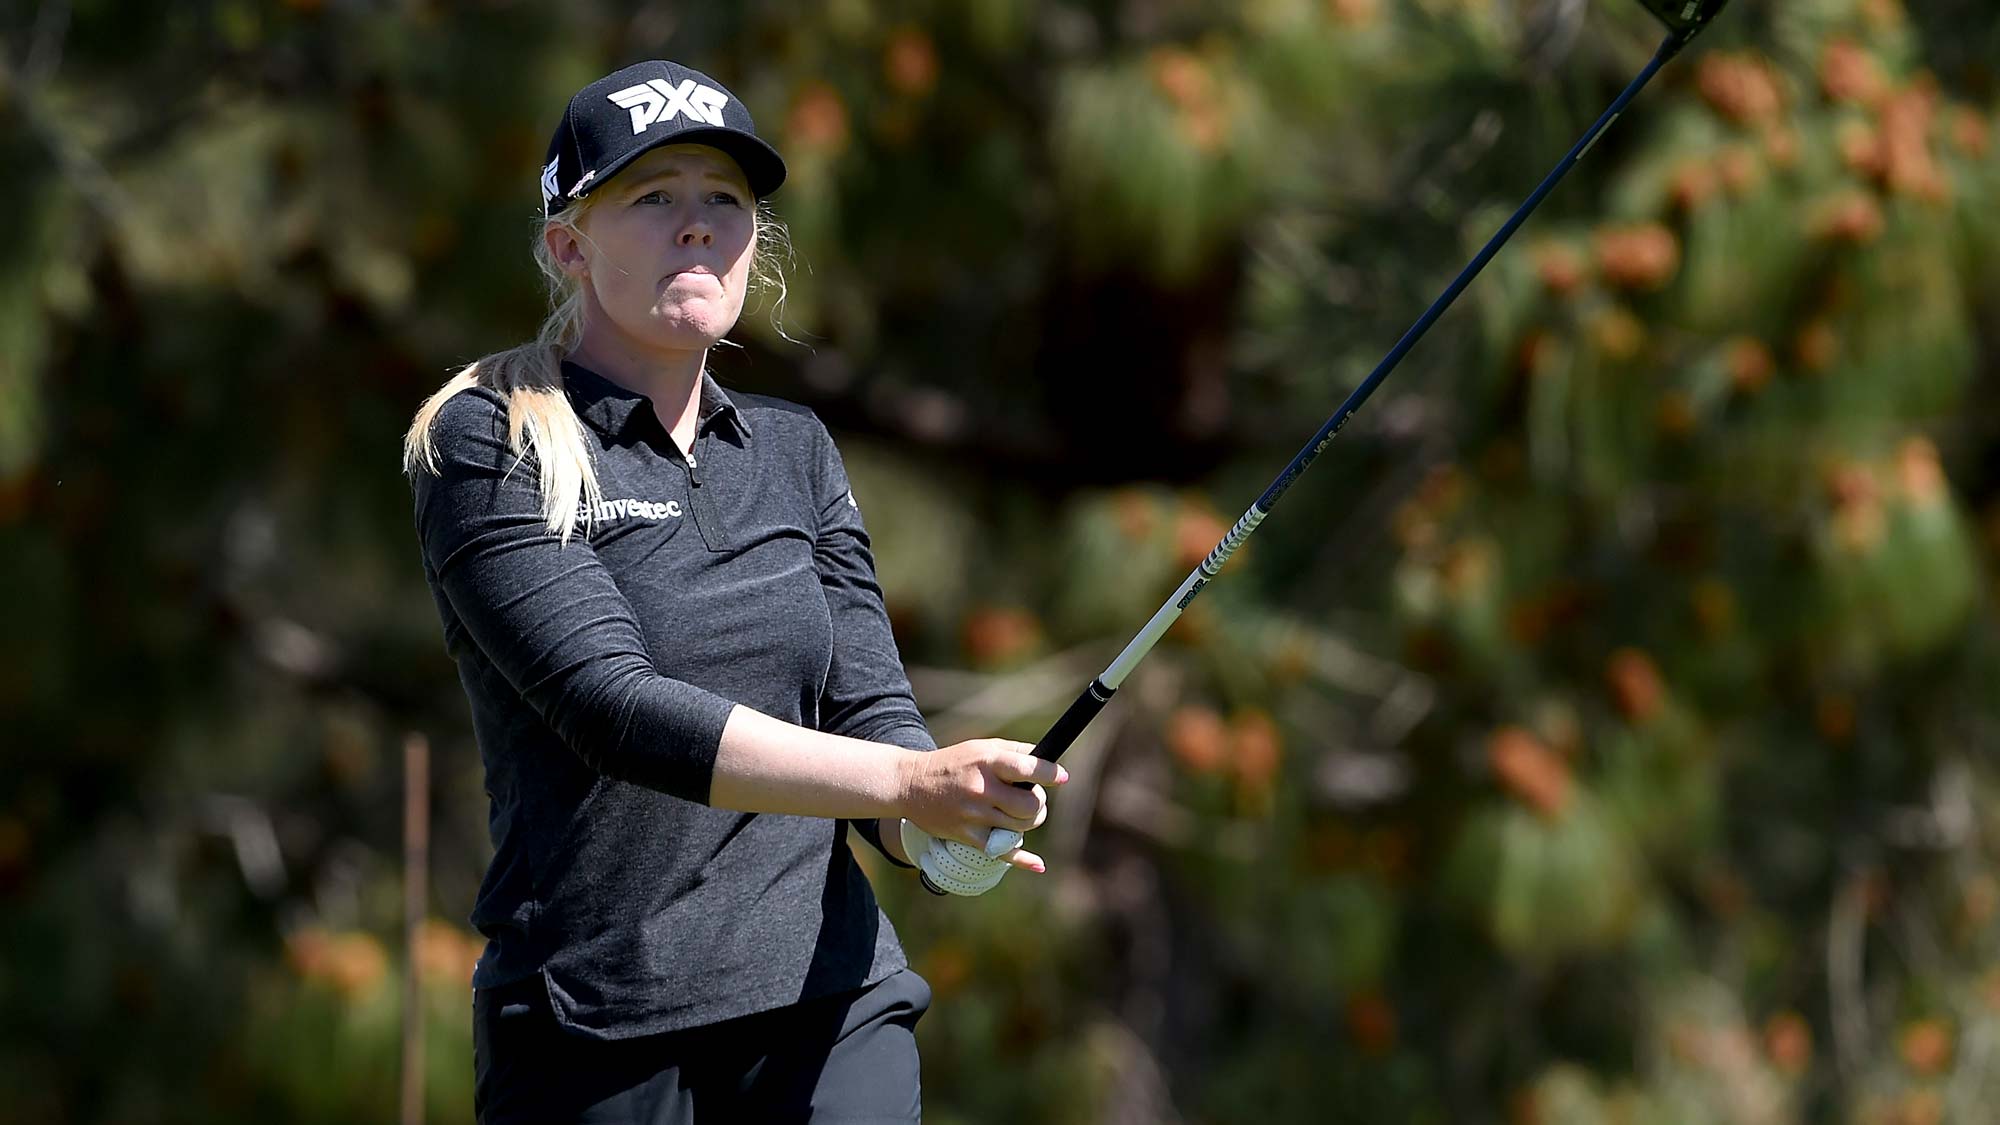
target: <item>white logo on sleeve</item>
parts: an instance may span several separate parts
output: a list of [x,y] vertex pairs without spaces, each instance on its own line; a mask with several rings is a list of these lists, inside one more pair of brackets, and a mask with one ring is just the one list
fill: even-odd
[[673,120],[683,115],[691,120],[717,127],[724,126],[721,109],[728,103],[727,94],[687,78],[677,86],[670,86],[662,79],[653,79],[644,84],[633,86],[608,95],[608,99],[630,112],[634,134],[642,133],[656,122]]
[[851,489],[847,492],[846,499],[850,507],[858,511],[858,505],[853,494]]
[[602,501],[594,507],[580,506],[579,511],[580,518],[587,518],[597,522],[610,522],[622,519],[633,518],[655,521],[680,518],[683,514],[682,504],[675,500],[656,502],[628,498]]

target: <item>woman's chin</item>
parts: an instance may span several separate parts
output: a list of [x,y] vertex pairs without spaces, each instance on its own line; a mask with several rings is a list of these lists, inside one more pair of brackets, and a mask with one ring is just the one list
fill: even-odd
[[678,310],[657,314],[647,335],[660,347],[676,350],[690,350],[710,347],[723,339],[734,326],[736,319],[735,315],[725,315],[719,310]]

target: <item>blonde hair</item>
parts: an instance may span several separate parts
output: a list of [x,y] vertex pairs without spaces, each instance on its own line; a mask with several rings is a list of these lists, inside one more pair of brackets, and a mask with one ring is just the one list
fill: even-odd
[[[431,431],[436,417],[451,397],[477,386],[494,391],[508,403],[508,447],[517,468],[531,450],[538,466],[543,515],[549,532],[567,545],[581,516],[587,536],[591,517],[603,500],[587,435],[563,388],[561,363],[582,342],[585,306],[583,282],[563,271],[543,234],[548,226],[563,226],[587,242],[581,224],[599,193],[595,192],[558,217],[537,223],[532,253],[546,283],[551,310],[532,341],[484,357],[460,369],[420,406],[403,441],[404,473],[440,471]],[[787,289],[780,261],[791,257],[789,234],[766,202],[756,205],[749,292],[776,290],[771,316],[780,336],[787,339],[781,321]]]

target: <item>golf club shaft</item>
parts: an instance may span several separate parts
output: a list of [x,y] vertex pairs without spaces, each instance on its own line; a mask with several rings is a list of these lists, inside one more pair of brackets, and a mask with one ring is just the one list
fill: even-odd
[[1034,756],[1054,761],[1066,751],[1179,616],[1270,512],[1373,392],[1506,243],[1560,181],[1589,150],[1652,78],[1693,37],[1692,32],[1669,35],[1643,70],[1610,105],[1516,211],[1296,455],[1272,483],[1101,674],[1093,680],[1035,746]]

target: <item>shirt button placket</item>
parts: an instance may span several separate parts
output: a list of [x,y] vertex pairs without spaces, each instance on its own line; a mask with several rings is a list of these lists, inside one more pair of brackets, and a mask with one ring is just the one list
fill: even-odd
[[697,434],[690,447],[683,455],[688,477],[690,514],[700,531],[706,545],[712,551],[722,550],[727,546],[720,520],[709,502],[709,491],[702,487],[698,470],[699,464],[696,451],[701,443],[701,435]]

